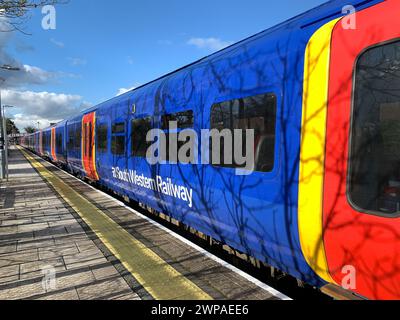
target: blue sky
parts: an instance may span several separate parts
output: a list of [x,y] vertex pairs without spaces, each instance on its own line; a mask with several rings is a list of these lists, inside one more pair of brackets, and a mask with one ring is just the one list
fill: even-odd
[[51,121],[60,120],[79,109],[107,100],[125,89],[140,85],[213,52],[231,43],[238,41],[323,3],[326,0],[283,0],[277,1],[255,0],[240,1],[234,0],[205,0],[201,1],[175,0],[164,1],[160,0],[70,0],[69,4],[57,6],[57,30],[44,31],[41,26],[43,16],[39,10],[32,13],[32,17],[24,29],[33,35],[18,33],[0,35],[0,63],[15,63],[24,69],[24,75],[7,75],[6,88],[3,93],[4,103],[13,104],[17,107],[12,113],[19,127],[39,121],[43,127]]

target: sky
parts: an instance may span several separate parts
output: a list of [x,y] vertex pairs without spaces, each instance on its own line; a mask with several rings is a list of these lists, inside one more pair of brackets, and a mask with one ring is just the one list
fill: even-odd
[[[42,29],[42,20],[45,16],[40,9],[32,11],[30,18],[24,25],[23,32],[0,32],[0,64],[8,64],[20,67],[20,72],[1,71],[0,76],[7,80],[1,85],[3,104],[15,106],[7,109],[8,116],[14,120],[20,130],[29,125],[44,128],[51,122],[57,122],[84,109],[109,99],[130,89],[145,83],[254,34],[273,26],[307,10],[326,2],[326,0],[281,0],[277,1],[257,0],[199,0],[70,0],[67,4],[56,6],[56,30],[46,30]],[[0,30],[7,29],[7,21],[0,20]]]

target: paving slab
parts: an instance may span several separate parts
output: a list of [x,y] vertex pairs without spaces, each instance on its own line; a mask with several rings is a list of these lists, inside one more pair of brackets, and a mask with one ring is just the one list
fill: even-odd
[[[88,236],[68,209],[50,187],[31,166],[19,150],[10,150],[9,167],[10,178],[8,183],[1,185],[0,194],[0,299],[9,300],[27,299],[56,300],[104,299],[104,293],[94,289],[99,287],[99,281],[105,281],[101,288],[119,288],[120,295],[115,296],[130,299],[139,299],[138,295],[132,290],[113,265],[106,259],[101,251]],[[52,276],[54,271],[55,284],[53,288],[50,278],[46,286],[46,276]],[[79,295],[78,291],[91,293]]]
[[201,251],[165,229],[158,226],[140,214],[30,153],[14,148],[10,151],[10,181],[0,185],[0,299],[69,300],[133,300],[158,298],[171,299],[220,299],[255,300],[284,299],[288,298],[247,275]]

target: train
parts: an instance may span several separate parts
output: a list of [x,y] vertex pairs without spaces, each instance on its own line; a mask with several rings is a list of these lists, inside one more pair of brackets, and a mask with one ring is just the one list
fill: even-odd
[[[53,126],[24,137],[21,145],[61,166],[78,177],[86,179],[175,219],[192,228],[316,288],[331,286],[366,299],[392,300],[400,298],[400,21],[400,0],[333,0],[210,55],[191,64],[80,113]],[[235,163],[229,165],[199,164],[172,161],[167,157],[158,163],[149,165],[146,135],[152,129],[162,130],[167,136],[189,130],[200,135],[203,129],[232,130],[253,130],[255,134],[255,169],[249,174],[238,175]],[[164,125],[168,119],[176,119],[177,126],[174,131]]]

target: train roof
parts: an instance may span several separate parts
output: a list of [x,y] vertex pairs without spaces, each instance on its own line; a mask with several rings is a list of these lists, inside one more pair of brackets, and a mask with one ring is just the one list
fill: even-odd
[[181,71],[191,68],[199,66],[204,63],[208,63],[216,60],[238,49],[242,46],[259,38],[270,38],[272,43],[278,38],[282,39],[289,36],[291,30],[311,28],[318,28],[327,21],[338,17],[343,16],[343,8],[348,5],[354,6],[356,10],[360,10],[375,4],[385,1],[386,0],[332,0],[305,12],[279,24],[260,32],[223,49],[198,60],[169,73],[118,96],[101,103],[88,109],[83,111],[82,114],[90,113],[108,104],[121,102],[127,99],[132,93],[137,92],[142,89],[158,83],[166,79],[171,76],[176,75]]

